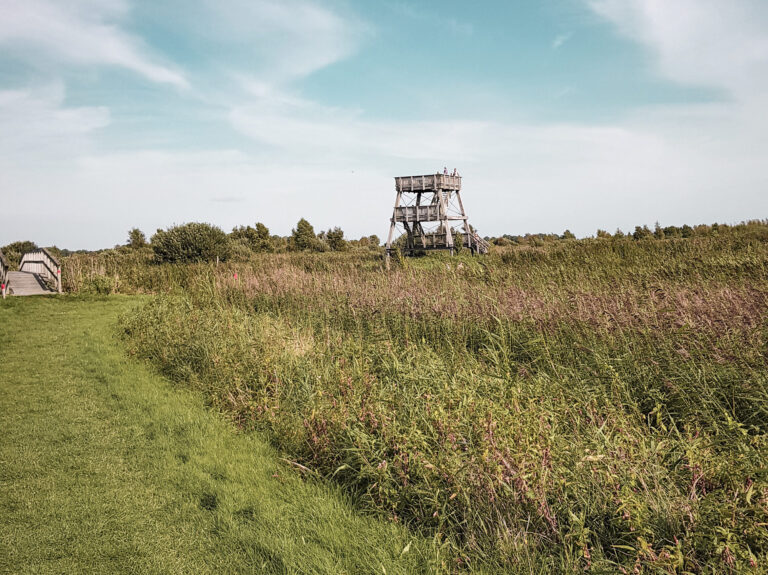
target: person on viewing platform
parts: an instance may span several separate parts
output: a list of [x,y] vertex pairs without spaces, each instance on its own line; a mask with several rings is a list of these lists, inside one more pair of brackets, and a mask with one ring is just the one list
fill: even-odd
[[447,166],[445,166],[443,172],[443,174],[447,176],[448,175],[448,171]]

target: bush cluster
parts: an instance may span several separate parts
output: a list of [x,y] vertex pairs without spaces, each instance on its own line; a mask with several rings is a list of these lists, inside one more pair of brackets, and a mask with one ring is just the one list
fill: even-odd
[[205,223],[190,223],[182,225],[174,226],[166,230],[159,230],[151,237],[151,246],[157,261],[164,263],[186,263],[222,261],[226,260],[230,253],[231,248],[228,236],[218,227]]

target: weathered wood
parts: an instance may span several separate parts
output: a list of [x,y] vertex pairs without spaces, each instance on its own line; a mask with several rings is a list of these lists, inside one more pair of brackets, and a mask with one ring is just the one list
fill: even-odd
[[29,272],[16,271],[8,273],[8,286],[12,295],[17,296],[43,295],[48,294],[55,293],[55,291],[49,288],[45,281],[40,274]]
[[4,300],[6,296],[7,286],[7,275],[9,272],[9,265],[8,261],[2,251],[0,249],[0,294]]
[[[416,251],[438,249],[449,250],[452,255],[457,245],[453,234],[460,234],[459,230],[451,227],[450,222],[462,222],[463,228],[460,244],[470,249],[472,253],[488,253],[489,244],[480,238],[469,224],[460,194],[462,177],[437,173],[427,175],[395,177],[397,195],[386,246],[387,259],[391,254],[395,230],[399,224],[405,231],[405,250],[412,255]],[[425,232],[423,224],[431,222],[438,223],[437,231]],[[424,194],[432,194],[430,203],[422,203]],[[453,193],[458,204],[458,208],[453,202]],[[411,205],[401,206],[402,201]]]
[[430,174],[427,175],[396,177],[396,191],[403,192],[433,191],[446,190],[457,191],[461,189],[461,176],[456,176],[440,174]]
[[440,207],[436,205],[417,205],[415,206],[407,206],[395,208],[394,217],[397,222],[420,222],[441,221]]
[[50,281],[55,284],[57,293],[61,293],[61,267],[59,262],[46,248],[40,248],[23,254],[19,268],[20,272],[27,272],[38,275]]

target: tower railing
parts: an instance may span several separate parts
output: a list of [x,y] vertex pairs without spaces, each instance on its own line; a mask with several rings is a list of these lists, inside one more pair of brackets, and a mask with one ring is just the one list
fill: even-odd
[[426,175],[396,177],[396,191],[403,192],[436,191],[436,190],[457,191],[461,190],[461,176],[457,176],[441,174],[428,174]]

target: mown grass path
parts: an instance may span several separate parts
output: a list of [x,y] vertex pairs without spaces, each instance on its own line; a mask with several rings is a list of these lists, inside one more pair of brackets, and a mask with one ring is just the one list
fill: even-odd
[[339,492],[330,487],[300,480],[258,436],[237,433],[231,425],[205,407],[199,395],[174,387],[143,364],[127,358],[114,330],[118,315],[139,303],[138,298],[116,297],[89,299],[67,297],[13,298],[0,302],[0,573],[396,573],[429,571],[423,551],[429,547],[415,540],[403,554],[411,539],[405,529],[358,515]]

